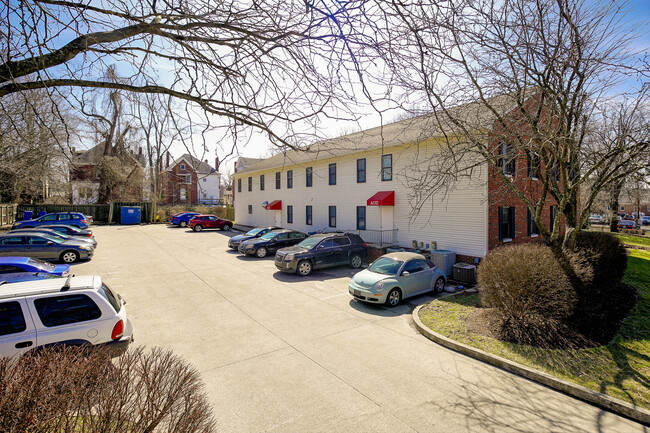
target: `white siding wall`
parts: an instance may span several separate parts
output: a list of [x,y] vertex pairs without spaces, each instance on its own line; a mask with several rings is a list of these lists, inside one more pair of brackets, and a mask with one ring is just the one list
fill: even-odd
[[[235,180],[235,223],[253,226],[272,225],[276,223],[275,212],[262,207],[263,202],[282,200],[281,226],[307,232],[328,227],[328,206],[336,206],[337,228],[343,230],[356,230],[356,206],[365,206],[368,198],[380,191],[395,191],[394,226],[397,230],[399,246],[411,247],[413,239],[427,243],[435,241],[439,249],[450,249],[459,254],[483,257],[487,251],[487,188],[483,173],[470,181],[464,181],[443,199],[442,195],[434,197],[433,202],[426,205],[415,219],[411,220],[411,205],[409,199],[409,189],[404,183],[403,173],[408,172],[416,154],[414,150],[398,148],[384,150],[393,155],[393,181],[380,181],[381,155],[378,151],[354,154],[339,158],[325,159],[313,162],[313,186],[308,189],[305,185],[307,165],[288,165],[281,168],[249,173],[235,173],[235,179],[241,178],[242,192],[237,191],[237,180]],[[380,207],[367,205],[366,210],[366,229],[380,229]],[[366,157],[366,183],[357,183],[356,160]],[[337,163],[337,183],[333,186],[328,184],[329,163]],[[306,205],[313,205],[313,224],[309,227],[305,223]],[[293,170],[293,189],[287,189],[287,170]],[[287,205],[293,205],[293,224],[287,224]],[[277,171],[281,171],[281,189],[275,189],[275,175]],[[260,174],[265,174],[265,190],[260,192]],[[248,177],[252,177],[252,192],[248,191]],[[252,205],[252,214],[248,213],[248,205]]]
[[208,175],[204,174],[198,174],[198,182],[199,200],[203,199],[218,200],[220,197],[220,173],[216,172]]

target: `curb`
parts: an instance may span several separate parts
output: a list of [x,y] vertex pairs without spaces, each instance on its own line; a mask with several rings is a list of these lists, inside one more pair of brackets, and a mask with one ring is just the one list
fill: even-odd
[[456,341],[441,335],[433,331],[421,322],[419,315],[420,310],[428,304],[417,306],[411,315],[419,332],[434,342],[455,351],[536,382],[558,391],[616,414],[641,423],[650,426],[650,410],[639,408],[631,404],[590,389],[556,377],[549,374],[517,363]]

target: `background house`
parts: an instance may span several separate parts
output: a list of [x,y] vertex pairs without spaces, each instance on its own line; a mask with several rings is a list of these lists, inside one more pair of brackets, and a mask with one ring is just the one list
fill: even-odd
[[[166,166],[160,173],[160,189],[163,204],[193,204],[197,203],[210,204],[220,204],[220,182],[221,174],[209,165],[207,160],[201,161],[186,153],[169,164],[169,153]],[[215,165],[219,165],[217,160]]]
[[109,184],[111,184],[108,201],[142,201],[143,193],[143,169],[146,163],[141,147],[137,154],[117,146],[113,147],[110,157],[104,157],[105,144],[101,143],[88,150],[77,150],[73,148],[69,169],[71,204],[94,204],[98,202],[102,161],[105,165],[105,174],[110,177]]

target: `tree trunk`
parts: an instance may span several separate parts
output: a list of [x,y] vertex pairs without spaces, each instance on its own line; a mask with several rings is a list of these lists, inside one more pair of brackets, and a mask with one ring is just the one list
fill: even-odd
[[619,232],[617,224],[618,222],[617,215],[618,217],[619,201],[619,197],[622,189],[623,181],[622,180],[612,183],[610,191],[610,210],[611,214],[610,219],[610,232]]

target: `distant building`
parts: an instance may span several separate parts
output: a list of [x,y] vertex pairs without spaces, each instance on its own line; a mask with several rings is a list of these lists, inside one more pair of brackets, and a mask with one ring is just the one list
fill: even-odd
[[[95,204],[99,201],[100,167],[104,154],[105,144],[101,143],[90,149],[80,151],[73,148],[69,171],[70,177],[71,204]],[[114,167],[120,170],[120,179],[109,193],[109,201],[142,201],[143,191],[143,170],[146,162],[140,147],[138,154],[128,151],[116,146],[112,149],[111,156]]]
[[[207,160],[201,161],[188,154],[184,154],[163,169],[160,174],[160,189],[163,204],[194,204],[198,203],[209,204],[220,204],[220,182],[221,174],[214,168],[209,165]],[[217,160],[215,165],[219,166]]]

